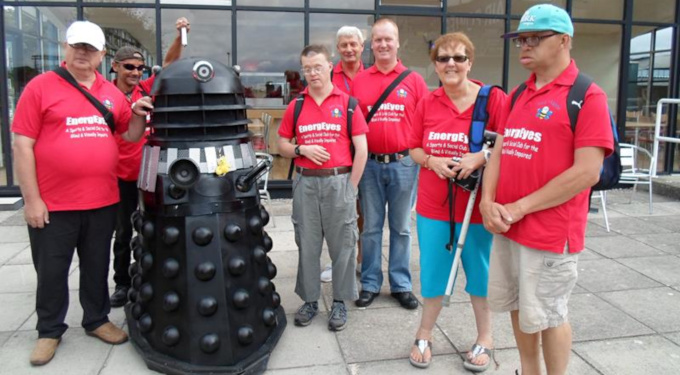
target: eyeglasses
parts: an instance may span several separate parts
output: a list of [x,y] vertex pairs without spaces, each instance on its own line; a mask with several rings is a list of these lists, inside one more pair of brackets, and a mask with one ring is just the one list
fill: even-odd
[[301,73],[305,75],[317,74],[321,73],[324,69],[324,66],[318,65],[317,66],[304,68],[301,69]]
[[121,64],[123,68],[124,68],[129,71],[138,70],[136,71],[142,72],[146,70],[146,66],[142,65],[138,66],[133,65],[135,64],[131,64],[127,63],[129,64]]
[[539,45],[543,39],[545,39],[557,35],[562,35],[560,34],[554,33],[552,34],[537,36],[523,37],[519,37],[512,39],[513,43],[517,48],[521,48],[524,45],[531,47],[535,47]]
[[98,49],[91,45],[86,43],[76,43],[74,44],[69,44],[70,47],[75,49],[82,50],[84,49],[85,50],[88,52],[96,52],[99,50]]
[[457,55],[451,56],[444,55],[440,56],[436,56],[435,61],[439,62],[444,64],[449,62],[451,58],[456,63],[463,63],[469,59],[469,57],[465,55]]

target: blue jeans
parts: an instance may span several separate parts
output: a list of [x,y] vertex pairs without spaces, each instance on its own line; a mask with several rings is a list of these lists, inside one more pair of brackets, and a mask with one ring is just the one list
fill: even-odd
[[383,229],[387,204],[390,235],[388,272],[391,293],[412,291],[411,275],[409,267],[411,244],[410,226],[411,222],[411,210],[415,201],[416,193],[418,165],[407,155],[399,161],[385,164],[369,159],[359,185],[361,210],[364,218],[364,228],[361,236],[362,256],[361,282],[363,291],[378,293],[382,285],[383,277],[381,264]]

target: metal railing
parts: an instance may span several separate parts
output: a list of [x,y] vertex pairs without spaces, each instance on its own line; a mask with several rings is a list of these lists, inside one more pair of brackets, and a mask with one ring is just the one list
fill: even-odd
[[[655,124],[654,137],[653,154],[654,160],[659,160],[659,142],[667,142],[671,143],[680,144],[680,138],[674,137],[662,136],[660,133],[662,114],[663,104],[680,104],[680,99],[664,98],[658,101],[656,107],[656,117]],[[657,163],[652,164],[652,177],[657,177]]]

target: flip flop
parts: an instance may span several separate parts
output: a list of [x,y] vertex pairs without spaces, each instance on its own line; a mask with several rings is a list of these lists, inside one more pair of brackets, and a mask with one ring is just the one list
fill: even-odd
[[432,357],[432,345],[431,341],[423,339],[416,339],[414,344],[418,349],[423,359],[425,358],[424,354],[426,349],[429,348],[431,352],[430,360],[422,362],[416,362],[409,354],[409,361],[412,366],[419,368],[426,368],[430,365]]
[[474,343],[470,351],[472,354],[472,359],[473,359],[481,355],[486,354],[489,358],[487,362],[483,365],[479,365],[472,363],[466,355],[463,365],[466,369],[475,372],[483,372],[487,370],[491,363],[494,358],[493,353],[493,349],[489,349],[483,346]]

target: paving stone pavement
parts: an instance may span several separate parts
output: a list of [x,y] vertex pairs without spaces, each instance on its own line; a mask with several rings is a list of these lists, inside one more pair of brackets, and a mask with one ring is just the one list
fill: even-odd
[[[569,304],[574,340],[569,370],[570,374],[638,375],[643,374],[680,374],[680,202],[655,195],[654,214],[648,213],[645,193],[640,193],[628,204],[629,191],[608,193],[608,209],[611,231],[606,231],[602,212],[590,214],[585,249],[579,261],[579,279]],[[464,291],[465,281],[464,274],[459,279],[451,307],[443,309],[434,333],[433,365],[426,371],[417,370],[408,363],[408,356],[420,318],[421,309],[411,311],[403,310],[389,294],[389,287],[384,285],[380,296],[369,309],[360,310],[349,304],[347,330],[335,333],[328,331],[326,321],[332,300],[330,284],[323,284],[320,314],[310,326],[302,328],[293,326],[293,314],[301,302],[294,292],[298,256],[290,220],[290,200],[275,200],[269,208],[276,226],[269,224],[266,229],[273,239],[274,248],[270,254],[279,271],[275,280],[289,323],[271,357],[266,374],[280,375],[305,374],[333,375],[338,374],[465,374],[461,358],[475,340],[475,329],[471,305]],[[0,374],[152,374],[130,343],[112,347],[87,336],[79,325],[82,313],[77,297],[79,282],[78,259],[75,255],[69,278],[71,301],[66,319],[71,328],[66,333],[53,361],[42,368],[32,368],[27,360],[37,337],[35,307],[36,276],[33,268],[23,212],[0,212]],[[494,315],[494,332],[498,365],[490,368],[487,374],[513,374],[520,364],[508,315]],[[417,241],[414,237],[412,261],[414,292],[421,301]],[[110,318],[115,324],[126,326],[123,309],[113,309]],[[321,265],[329,262],[328,253],[324,251]],[[382,268],[386,267],[386,246]]]

